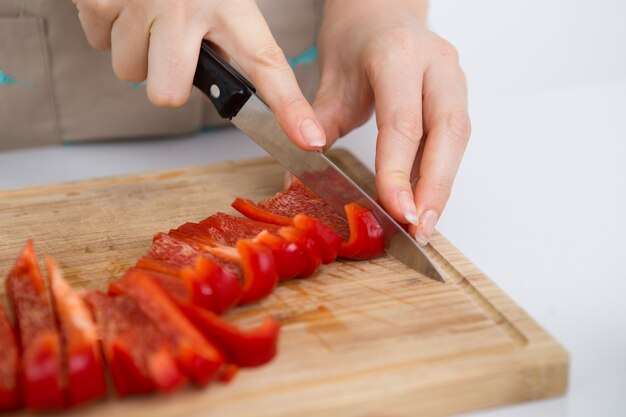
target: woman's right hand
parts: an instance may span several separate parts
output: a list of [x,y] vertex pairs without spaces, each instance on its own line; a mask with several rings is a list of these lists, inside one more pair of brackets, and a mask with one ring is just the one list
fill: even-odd
[[217,45],[232,58],[250,78],[274,112],[282,128],[292,141],[304,149],[315,150],[322,149],[326,143],[325,135],[311,107],[304,97],[282,51],[277,44],[254,0],[197,0],[189,1],[167,0],[73,0],[79,10],[79,17],[89,43],[95,48],[101,50],[111,49],[113,69],[118,78],[127,81],[139,82],[147,79],[147,95],[155,105],[167,107],[181,107],[189,98],[202,40],[206,39]]

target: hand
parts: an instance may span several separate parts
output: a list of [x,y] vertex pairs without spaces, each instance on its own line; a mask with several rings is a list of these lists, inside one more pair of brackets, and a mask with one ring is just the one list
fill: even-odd
[[89,42],[93,47],[102,50],[112,49],[112,63],[115,74],[122,80],[138,82],[147,79],[147,91],[149,99],[158,106],[175,107],[181,106],[187,101],[190,94],[202,40],[206,39],[216,44],[232,58],[250,78],[275,113],[281,126],[292,141],[305,149],[321,149],[326,142],[324,133],[311,107],[304,97],[282,51],[277,45],[265,21],[254,0],[192,0],[188,1],[170,0],[73,0],[79,10],[79,17]]
[[399,222],[410,224],[409,230],[421,245],[427,243],[447,201],[470,134],[465,77],[459,66],[456,51],[450,44],[425,28],[427,1],[413,0],[327,0],[318,46],[320,57],[321,79],[319,89],[313,106],[326,133],[328,146],[351,130],[367,121],[375,108],[378,130],[376,157],[376,184],[379,197],[386,210]]

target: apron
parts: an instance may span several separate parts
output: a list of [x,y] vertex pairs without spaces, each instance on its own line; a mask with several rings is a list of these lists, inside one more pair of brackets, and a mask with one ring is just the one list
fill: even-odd
[[[144,84],[129,83],[118,80],[112,70],[110,52],[96,51],[89,46],[82,30],[74,4],[68,0],[0,0],[0,150],[83,141],[122,139],[189,134],[203,128],[225,124],[202,94],[195,88],[186,106],[175,109],[157,108],[148,101]],[[293,68],[303,93],[310,101],[314,96],[319,79],[315,45],[321,20],[322,0],[258,0],[258,5],[265,17],[279,45],[283,50]]]

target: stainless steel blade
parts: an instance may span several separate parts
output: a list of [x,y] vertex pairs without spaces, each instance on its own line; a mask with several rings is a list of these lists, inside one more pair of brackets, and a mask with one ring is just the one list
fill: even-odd
[[323,153],[304,151],[292,143],[282,130],[270,108],[256,95],[252,95],[236,116],[231,121],[306,185],[327,202],[339,213],[344,214],[344,206],[349,203],[356,202],[370,209],[383,228],[387,252],[411,268],[435,280],[443,281],[442,274],[427,256],[422,247],[363,190],[329,159]]

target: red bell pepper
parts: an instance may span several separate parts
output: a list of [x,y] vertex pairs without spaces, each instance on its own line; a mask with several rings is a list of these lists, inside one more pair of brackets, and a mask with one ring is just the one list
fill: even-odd
[[61,339],[57,330],[53,314],[48,300],[32,243],[29,240],[6,280],[6,291],[16,319],[17,327],[22,349],[22,358],[20,370],[20,382],[24,403],[29,408],[37,410],[61,409],[64,405],[63,374],[61,351]]
[[84,302],[65,280],[52,258],[48,256],[45,259],[51,296],[64,343],[66,371],[67,405],[74,406],[95,400],[105,395],[106,391],[103,366],[100,354],[100,347],[96,327],[90,312]]
[[239,305],[257,301],[270,295],[276,285],[278,277],[271,249],[264,245],[250,240],[244,239],[237,242],[237,250],[240,256],[244,282],[242,286],[242,295],[238,303]]
[[136,264],[137,267],[177,276],[182,268],[194,266],[197,257],[203,253],[200,250],[182,241],[163,233],[158,233],[153,240],[153,244],[148,253],[141,258]]
[[17,378],[19,362],[19,350],[14,329],[2,306],[0,304],[0,406],[0,411],[8,411],[17,409],[20,405],[20,400],[18,390]]
[[276,214],[260,207],[250,200],[240,198],[236,198],[231,205],[232,207],[245,216],[251,219],[272,224],[288,226],[292,225],[292,218],[287,216]]
[[350,259],[370,259],[383,253],[385,248],[384,236],[382,228],[370,210],[356,203],[352,203],[345,206],[345,208],[350,228],[350,238],[347,242],[343,243],[339,251],[339,256]]
[[[184,283],[184,287],[189,291],[194,303],[216,312],[221,313],[235,305],[241,296],[241,289],[236,276],[241,275],[239,263],[239,256],[234,248],[237,263],[232,261],[232,257],[227,259],[223,252],[217,251],[217,256],[202,249],[197,243],[187,242],[169,235],[161,233],[156,235],[151,250],[136,263],[138,268],[179,277]],[[164,279],[158,281],[163,284]]]
[[280,226],[272,223],[257,221],[244,217],[228,215],[224,213],[219,212],[208,217],[199,223],[208,228],[220,243],[231,246],[234,246],[239,239],[246,238],[252,238],[262,231],[265,230],[272,232],[276,232]]
[[150,318],[143,312],[132,298],[126,295],[113,297],[98,291],[91,291],[86,294],[85,299],[92,311],[99,328],[102,348],[118,395],[123,396],[148,393],[157,389],[165,393],[171,392],[185,383],[186,379],[179,369],[173,355],[170,341],[156,327]]
[[225,354],[228,362],[243,367],[259,366],[268,362],[275,356],[280,326],[278,322],[268,316],[264,320],[261,325],[254,329],[243,331],[225,321],[213,313],[194,306],[178,305],[185,315],[207,339],[212,340]]
[[293,219],[294,226],[309,233],[316,241],[322,257],[322,263],[328,264],[334,261],[337,257],[340,246],[341,248],[342,242],[341,237],[335,232],[321,222],[305,214],[297,214]]
[[237,280],[232,274],[215,262],[205,257],[197,257],[194,268],[184,268],[181,272],[181,277],[192,281],[203,282],[210,290],[201,294],[194,294],[194,299],[199,302],[194,303],[218,314],[221,314],[235,306],[242,296],[242,289]]
[[318,269],[322,262],[322,256],[316,239],[308,232],[292,226],[286,226],[279,229],[279,235],[288,241],[295,243],[299,246],[303,254],[304,261],[302,270],[298,276],[300,278],[305,278],[311,276]]
[[141,309],[152,321],[161,333],[169,340],[173,347],[174,355],[181,369],[199,385],[204,385],[210,382],[224,362],[223,354],[208,341],[201,334],[185,317],[176,306],[168,295],[146,274],[140,270],[136,269],[114,284],[116,293],[122,292],[133,298]]
[[256,242],[261,243],[270,248],[274,257],[276,270],[279,280],[291,279],[300,275],[305,267],[306,260],[304,251],[302,246],[296,242],[292,242],[278,235],[273,234],[268,231],[263,231],[252,239]]

